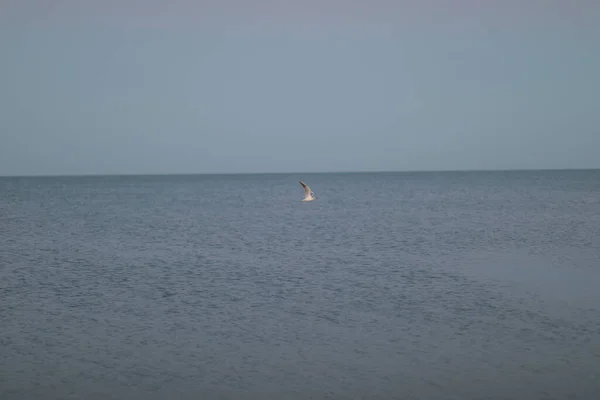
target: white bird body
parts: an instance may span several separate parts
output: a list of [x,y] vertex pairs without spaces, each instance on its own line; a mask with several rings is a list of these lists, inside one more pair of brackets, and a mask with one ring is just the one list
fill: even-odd
[[312,191],[308,185],[301,181],[299,181],[303,188],[304,188],[305,196],[301,201],[303,202],[307,202],[312,201],[316,199],[316,195]]

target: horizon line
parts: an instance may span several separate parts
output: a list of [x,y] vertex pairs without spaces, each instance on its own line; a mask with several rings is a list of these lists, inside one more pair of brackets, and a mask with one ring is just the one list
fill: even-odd
[[133,177],[156,176],[220,176],[243,175],[306,175],[329,174],[360,174],[403,173],[454,173],[501,172],[524,172],[547,171],[595,171],[600,170],[600,167],[588,168],[517,168],[495,169],[452,169],[440,170],[436,169],[426,170],[380,170],[316,171],[310,172],[304,171],[268,172],[213,172],[209,173],[195,172],[133,173],[103,173],[63,174],[32,174],[0,175],[0,178],[45,178],[98,177]]

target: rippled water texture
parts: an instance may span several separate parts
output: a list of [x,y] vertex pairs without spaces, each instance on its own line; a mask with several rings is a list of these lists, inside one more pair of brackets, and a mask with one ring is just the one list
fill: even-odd
[[[42,178],[0,178],[0,399],[134,399],[474,399],[598,399],[600,385],[600,171],[437,173]],[[313,203],[303,203],[299,178],[308,183],[318,197]]]

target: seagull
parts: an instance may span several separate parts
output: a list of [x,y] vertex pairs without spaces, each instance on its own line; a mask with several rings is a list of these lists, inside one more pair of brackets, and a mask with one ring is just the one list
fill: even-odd
[[304,187],[305,196],[301,201],[305,202],[312,201],[316,198],[315,194],[312,191],[308,185],[301,181],[298,182],[302,185],[303,189]]

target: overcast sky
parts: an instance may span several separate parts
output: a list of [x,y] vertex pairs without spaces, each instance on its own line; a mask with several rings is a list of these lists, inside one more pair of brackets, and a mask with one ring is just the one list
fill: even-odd
[[0,175],[63,174],[274,172],[555,168],[600,168],[600,1],[345,0],[264,1],[242,0],[139,0],[0,0]]

